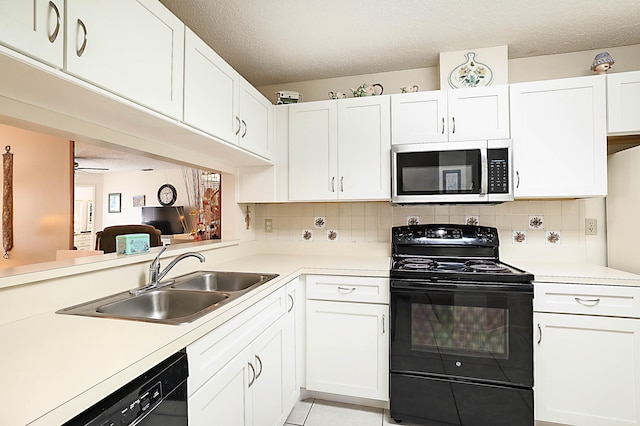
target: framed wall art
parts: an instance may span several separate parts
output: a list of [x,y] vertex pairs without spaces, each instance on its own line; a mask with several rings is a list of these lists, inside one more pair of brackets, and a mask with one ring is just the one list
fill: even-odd
[[109,193],[108,196],[108,212],[111,213],[120,213],[121,211],[121,193]]

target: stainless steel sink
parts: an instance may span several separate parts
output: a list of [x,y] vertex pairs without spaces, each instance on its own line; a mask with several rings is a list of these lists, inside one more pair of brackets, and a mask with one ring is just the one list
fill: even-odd
[[74,315],[132,320],[176,325],[191,322],[252,290],[278,276],[277,274],[261,274],[237,272],[199,271],[160,283],[160,288],[147,290],[137,295],[127,291],[60,310],[56,313]]
[[248,291],[278,276],[274,274],[267,274],[236,272],[208,271],[199,271],[175,278],[174,283],[170,287],[174,289],[203,291],[210,292],[235,292]]
[[98,307],[95,312],[123,318],[142,319],[184,322],[188,322],[192,316],[211,310],[230,297],[226,294],[215,292],[207,293],[187,291],[175,291],[158,290],[145,293],[123,300]]

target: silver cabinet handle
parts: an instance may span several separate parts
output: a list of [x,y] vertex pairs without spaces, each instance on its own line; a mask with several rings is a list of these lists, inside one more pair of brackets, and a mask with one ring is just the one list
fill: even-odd
[[443,115],[442,120],[442,132],[441,132],[444,136],[445,130],[445,119]]
[[255,369],[251,363],[249,362],[248,361],[248,366],[249,366],[252,372],[252,376],[253,376],[250,380],[249,384],[248,385],[249,388],[253,385],[257,377],[256,378],[256,373]]
[[339,292],[344,293],[351,293],[355,291],[356,291],[356,287],[346,287],[338,286],[337,288]]
[[49,1],[49,5],[50,11],[52,10],[56,15],[56,26],[53,32],[48,36],[50,43],[54,43],[58,36],[61,25],[61,16],[58,7],[51,1]]
[[452,133],[455,134],[456,125],[455,121],[455,117],[452,117]]
[[385,334],[386,333],[385,324],[385,316],[383,313],[382,318],[382,334]]
[[519,171],[516,171],[516,189],[519,188],[520,182],[520,178]]
[[263,365],[261,360],[259,356],[257,355],[255,355],[255,357],[259,364],[259,370],[255,378],[257,380],[260,376],[263,370]]
[[344,186],[343,184],[344,178],[345,177],[341,176],[340,181],[340,192],[344,192]]
[[243,120],[242,119],[242,123],[244,126],[244,131],[242,135],[241,136],[243,139],[247,133],[247,125],[245,121]]
[[335,177],[332,177],[331,184],[331,192],[335,192]]
[[291,306],[290,307],[287,311],[287,313],[291,312],[293,310],[294,306],[294,299],[292,295],[290,294],[288,294],[288,296],[291,302]]
[[78,19],[77,20],[77,24],[83,31],[83,41],[79,49],[75,50],[78,57],[82,56],[85,50],[87,43],[88,35],[86,27],[82,20]]
[[579,297],[574,297],[575,301],[580,304],[586,306],[593,307],[591,306],[595,306],[600,303],[600,298],[588,299],[581,298]]
[[539,344],[541,343],[542,337],[542,329],[539,323],[538,322],[537,326],[539,334],[539,336],[537,342]]
[[237,115],[235,118],[237,122],[238,126],[237,130],[235,131],[235,135],[238,135],[241,129],[241,121],[239,117]]

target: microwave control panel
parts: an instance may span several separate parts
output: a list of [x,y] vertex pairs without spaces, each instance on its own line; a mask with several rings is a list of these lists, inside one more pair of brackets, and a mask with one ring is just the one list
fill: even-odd
[[489,149],[487,153],[489,169],[488,172],[489,193],[509,193],[509,172],[508,149]]

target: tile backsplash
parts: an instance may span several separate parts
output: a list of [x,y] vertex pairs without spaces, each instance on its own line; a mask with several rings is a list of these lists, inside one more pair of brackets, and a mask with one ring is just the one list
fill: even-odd
[[[441,205],[395,206],[385,202],[257,204],[255,210],[256,240],[318,242],[386,243],[390,241],[390,227],[410,223],[434,223],[477,224],[499,228],[501,245],[510,244],[522,244],[533,245],[584,244],[585,200],[543,200],[537,201],[518,201],[494,205]],[[272,219],[272,232],[265,232],[265,219]]]

